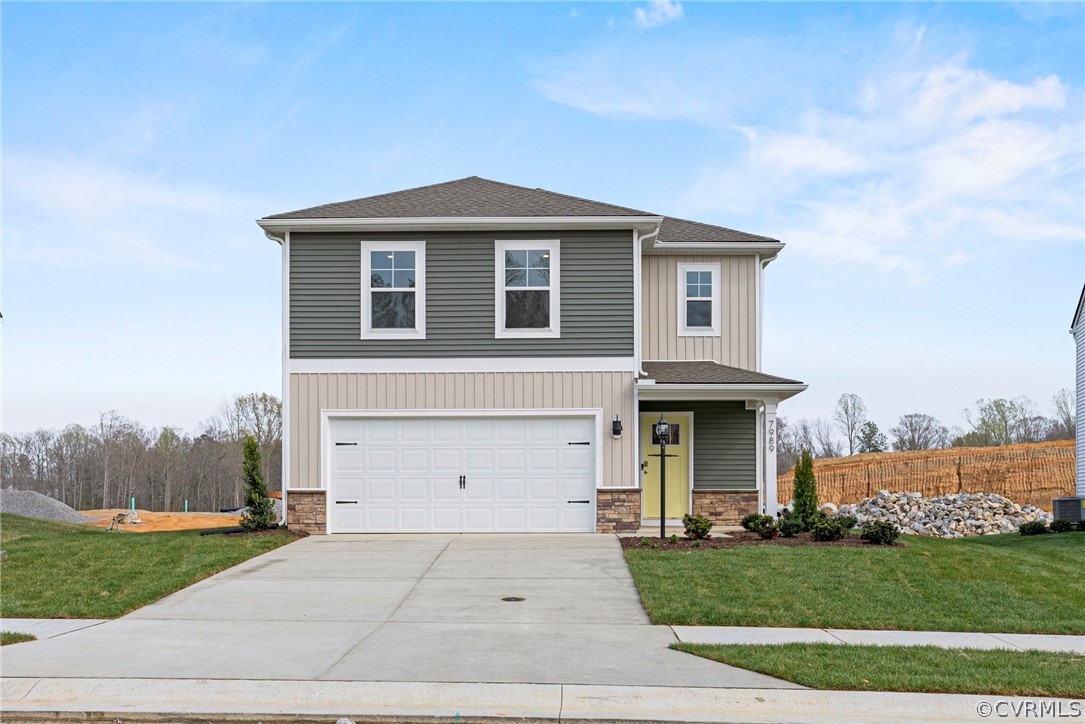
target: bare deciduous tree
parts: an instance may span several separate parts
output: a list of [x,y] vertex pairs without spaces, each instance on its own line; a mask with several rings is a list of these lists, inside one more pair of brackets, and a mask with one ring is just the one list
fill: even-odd
[[901,415],[897,425],[890,430],[893,450],[900,451],[935,449],[949,446],[949,431],[933,416],[917,413]]
[[860,397],[853,393],[844,393],[838,400],[833,413],[833,420],[839,430],[844,436],[847,443],[848,455],[852,455],[856,452],[859,436],[859,431],[868,420],[867,408]]
[[1075,439],[1076,433],[1076,403],[1073,390],[1062,388],[1052,398],[1054,417],[1049,433],[1049,440]]

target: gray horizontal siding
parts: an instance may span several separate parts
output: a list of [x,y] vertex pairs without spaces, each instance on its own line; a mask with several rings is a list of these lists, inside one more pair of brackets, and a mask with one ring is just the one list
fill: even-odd
[[713,490],[756,489],[756,412],[746,409],[743,402],[720,401],[716,402],[645,402],[640,402],[640,411],[645,412],[693,411],[694,463],[694,489]]
[[[532,356],[633,356],[633,256],[631,232],[584,231],[555,234],[538,232],[378,234],[311,233],[290,235],[290,353],[293,358]],[[556,339],[494,339],[495,305],[494,241],[501,240],[555,239],[561,240],[561,337]],[[376,240],[424,240],[426,244],[426,340],[360,340],[361,242],[366,237]]]

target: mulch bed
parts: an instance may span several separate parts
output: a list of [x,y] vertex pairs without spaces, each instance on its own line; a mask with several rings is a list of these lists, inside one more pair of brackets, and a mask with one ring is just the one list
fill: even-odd
[[[835,541],[821,542],[813,540],[809,533],[802,533],[790,538],[780,537],[765,539],[756,533],[743,530],[699,541],[699,545],[695,545],[696,541],[682,537],[675,541],[670,538],[661,539],[657,536],[643,536],[622,537],[620,541],[623,548],[691,551],[705,549],[720,549],[758,545],[855,548],[872,546],[871,544],[861,539],[854,533],[843,539]],[[891,547],[900,546],[900,543],[894,543]],[[649,545],[643,544],[646,539]]]

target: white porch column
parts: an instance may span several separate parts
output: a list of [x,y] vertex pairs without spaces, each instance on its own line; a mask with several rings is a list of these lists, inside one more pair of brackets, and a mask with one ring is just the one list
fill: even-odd
[[764,474],[764,515],[776,516],[779,506],[777,500],[777,461],[776,457],[777,443],[776,414],[778,402],[766,400],[763,407],[764,432],[763,436]]

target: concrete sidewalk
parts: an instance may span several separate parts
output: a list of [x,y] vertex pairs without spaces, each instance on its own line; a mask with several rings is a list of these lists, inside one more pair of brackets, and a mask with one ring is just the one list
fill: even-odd
[[1064,699],[780,689],[740,689],[550,684],[471,684],[398,682],[256,681],[156,679],[4,679],[2,698],[5,722],[96,720],[202,722],[213,720],[276,722],[329,722],[343,716],[355,721],[492,721],[502,719],[530,722],[602,720],[608,722],[808,722],[816,724],[875,722],[974,722],[1012,707],[1046,707],[1049,716],[1080,717],[1082,703]]
[[24,618],[5,618],[0,620],[0,631],[21,633],[34,635],[38,639],[45,639],[61,635],[107,622],[110,619],[46,619]]
[[1085,654],[1085,636],[1069,635],[945,632],[931,631],[866,630],[799,628],[692,626],[671,626],[680,642],[714,644],[761,644],[816,643],[891,646],[931,646],[956,649],[986,649],[1031,650]]

